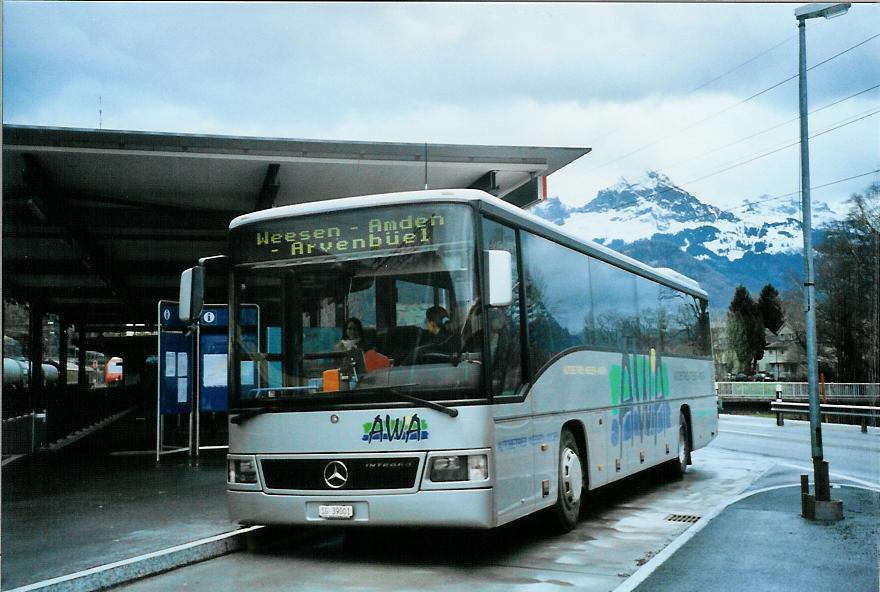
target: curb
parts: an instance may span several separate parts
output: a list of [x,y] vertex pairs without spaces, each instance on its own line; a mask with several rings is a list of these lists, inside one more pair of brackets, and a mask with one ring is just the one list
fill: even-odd
[[247,547],[248,535],[264,528],[262,525],[245,528],[127,559],[12,589],[7,592],[29,592],[38,590],[42,592],[92,592],[153,575],[241,550]]

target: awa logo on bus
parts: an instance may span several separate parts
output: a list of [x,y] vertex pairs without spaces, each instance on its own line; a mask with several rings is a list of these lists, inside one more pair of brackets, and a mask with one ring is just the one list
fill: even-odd
[[611,428],[611,444],[622,448],[625,441],[633,441],[637,438],[643,441],[645,437],[657,436],[671,427],[671,410],[668,398],[669,383],[667,366],[653,348],[649,355],[622,354],[621,365],[612,364],[609,373],[609,382],[613,413]]
[[372,422],[363,423],[363,431],[362,440],[368,443],[399,440],[405,442],[427,440],[429,435],[428,428],[428,422],[419,418],[418,414],[414,414],[410,417],[408,416],[393,418],[387,414],[383,417],[377,414]]

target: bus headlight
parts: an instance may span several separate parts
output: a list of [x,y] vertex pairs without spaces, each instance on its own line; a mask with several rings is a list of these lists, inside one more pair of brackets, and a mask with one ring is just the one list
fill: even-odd
[[487,455],[458,455],[454,456],[441,456],[433,457],[429,477],[432,482],[477,481],[485,481],[488,477],[488,460]]
[[255,459],[230,458],[228,461],[228,483],[233,484],[257,484],[257,475]]

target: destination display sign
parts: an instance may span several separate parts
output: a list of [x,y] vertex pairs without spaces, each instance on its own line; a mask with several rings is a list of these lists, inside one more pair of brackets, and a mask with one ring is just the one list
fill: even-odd
[[235,263],[293,260],[330,256],[344,257],[356,254],[439,245],[461,238],[462,227],[470,228],[470,208],[464,205],[450,204],[430,204],[361,209],[259,222],[234,229],[232,237],[233,257]]

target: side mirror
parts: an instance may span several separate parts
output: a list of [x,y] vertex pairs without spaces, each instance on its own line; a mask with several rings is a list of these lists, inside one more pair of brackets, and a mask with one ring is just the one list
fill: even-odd
[[509,306],[512,302],[512,261],[510,252],[501,250],[488,250],[484,252],[487,281],[487,304],[491,307]]
[[200,317],[204,302],[204,289],[205,267],[199,265],[186,270],[181,274],[181,278],[179,296],[179,317],[181,321],[188,324],[197,321]]

